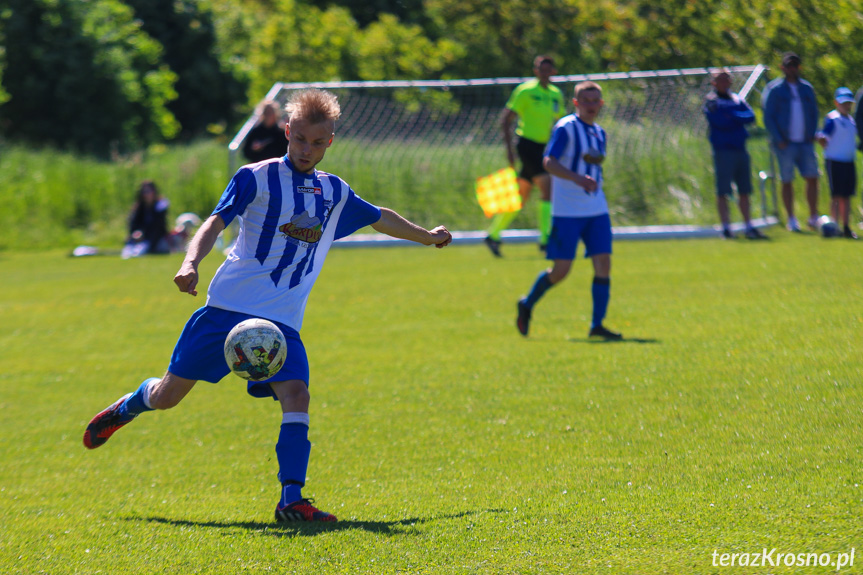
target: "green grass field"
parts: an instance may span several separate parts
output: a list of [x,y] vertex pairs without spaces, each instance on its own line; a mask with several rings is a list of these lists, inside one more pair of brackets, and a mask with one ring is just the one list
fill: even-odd
[[[180,256],[122,261],[114,258],[70,259],[62,252],[0,253],[0,349],[0,572],[5,574],[500,573],[833,573],[836,567],[717,567],[711,554],[757,552],[839,554],[856,549],[856,562],[841,573],[863,573],[863,468],[861,464],[863,292],[862,244],[770,229],[770,242],[704,240],[616,243],[609,326],[624,331],[626,342],[588,342],[590,265],[580,260],[566,283],[551,290],[535,311],[531,337],[525,340],[514,329],[515,302],[544,266],[533,245],[506,245],[506,259],[493,260],[484,247],[334,249],[309,302],[303,334],[312,367],[312,456],[305,494],[341,518],[338,524],[281,526],[271,520],[278,493],[274,447],[281,418],[277,403],[247,397],[242,381],[231,376],[216,386],[203,383],[175,410],[143,415],[95,452],[84,449],[80,436],[92,415],[164,368],[186,317],[205,300],[178,293],[171,281]],[[222,259],[214,253],[201,268],[207,281]]]

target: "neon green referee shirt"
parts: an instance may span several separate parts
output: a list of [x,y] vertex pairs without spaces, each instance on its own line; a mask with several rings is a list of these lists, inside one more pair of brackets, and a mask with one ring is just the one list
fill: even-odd
[[552,84],[545,88],[540,85],[539,80],[535,79],[520,84],[514,89],[505,106],[519,116],[515,134],[521,137],[543,144],[547,143],[550,137],[553,126],[564,114],[564,99],[561,90]]

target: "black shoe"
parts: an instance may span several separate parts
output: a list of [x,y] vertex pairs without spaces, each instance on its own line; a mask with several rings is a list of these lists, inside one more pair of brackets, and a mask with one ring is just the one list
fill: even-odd
[[495,257],[502,257],[501,250],[500,252],[501,241],[492,239],[489,235],[483,241]]
[[723,238],[728,239],[735,239],[736,236],[733,234],[729,228],[723,228],[722,233]]
[[603,326],[599,325],[590,329],[589,337],[599,336],[607,340],[620,340],[624,338],[621,333],[614,332],[609,330]]
[[531,308],[527,305],[523,299],[518,301],[517,306],[518,313],[516,325],[520,334],[526,337],[528,334],[529,324],[531,317]]
[[751,227],[746,230],[745,235],[746,239],[754,240],[767,239],[767,237],[761,232],[757,228]]
[[859,238],[858,237],[856,233],[848,226],[845,226],[843,232],[843,236],[846,238],[855,240]]
[[547,244],[543,243],[539,243],[541,244],[538,244],[538,248],[541,253],[545,254],[547,250]]

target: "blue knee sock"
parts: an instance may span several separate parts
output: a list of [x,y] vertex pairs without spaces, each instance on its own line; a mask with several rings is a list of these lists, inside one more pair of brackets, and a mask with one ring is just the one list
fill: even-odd
[[601,325],[606,313],[610,297],[610,278],[594,277],[592,288],[593,310],[592,323],[591,327],[597,327]]
[[142,382],[138,389],[128,397],[126,401],[120,406],[119,411],[122,416],[136,416],[144,412],[154,410],[148,403],[149,397],[149,386],[161,380],[158,378],[148,378]]
[[311,448],[308,438],[309,418],[308,413],[284,413],[276,449],[276,453],[279,466],[279,479],[282,484],[282,494],[280,505],[283,506],[301,499],[301,490],[305,482]]
[[532,308],[553,284],[550,282],[548,271],[546,270],[540,273],[526,298],[524,300],[528,307]]

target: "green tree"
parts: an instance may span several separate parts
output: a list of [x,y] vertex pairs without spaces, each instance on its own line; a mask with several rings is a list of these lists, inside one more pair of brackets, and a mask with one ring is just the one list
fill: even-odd
[[253,101],[260,100],[276,81],[323,81],[356,79],[356,73],[353,68],[353,56],[358,28],[347,9],[335,7],[324,10],[293,0],[272,0],[269,7],[251,3],[255,7],[243,23],[245,27],[251,27],[244,57],[251,72],[250,95]]
[[164,47],[162,59],[178,77],[175,86],[177,97],[167,105],[182,127],[181,135],[187,139],[206,133],[209,126],[229,124],[237,119],[236,103],[244,104],[246,87],[219,58],[212,13],[206,5],[190,0],[123,0],[126,4],[132,7],[136,18],[142,21],[142,30]]
[[464,47],[465,57],[454,64],[449,72],[459,77],[530,76],[534,57],[540,53],[554,56],[560,73],[578,73],[596,70],[598,62],[594,48],[587,40],[590,30],[584,18],[584,3],[579,0],[502,0],[498,2],[485,2],[478,0],[427,0],[425,4],[427,13],[434,27],[433,34],[450,40]]
[[811,0],[772,5],[772,10],[765,6],[759,6],[756,23],[761,33],[754,38],[754,49],[758,60],[772,66],[771,77],[780,76],[779,63],[783,52],[790,50],[798,53],[803,59],[802,76],[812,83],[819,98],[819,103],[822,113],[833,108],[833,91],[840,86],[847,86],[855,90],[860,86],[863,67],[863,15],[859,2],[843,0],[834,1],[820,0]]
[[434,79],[440,77],[464,56],[464,48],[458,43],[445,38],[434,42],[424,35],[422,29],[417,25],[404,25],[394,16],[384,13],[378,21],[374,22],[359,34],[359,44],[356,52],[358,73],[362,80],[372,80]]
[[9,100],[9,95],[3,87],[3,73],[6,66],[5,49],[6,41],[5,43],[4,22],[11,14],[11,8],[7,7],[2,7],[0,10],[0,105]]
[[179,124],[165,105],[176,96],[173,86],[176,76],[160,62],[161,46],[141,31],[129,8],[116,0],[11,0],[10,9],[0,12],[5,37],[6,65],[2,79],[9,98],[0,108],[0,118],[8,135],[38,144],[49,144],[104,155],[113,149],[120,150],[132,149],[158,139],[175,137]]
[[330,6],[338,6],[348,9],[360,28],[364,28],[387,14],[394,16],[401,22],[413,24],[423,24],[425,17],[422,0],[330,0],[325,5]]

